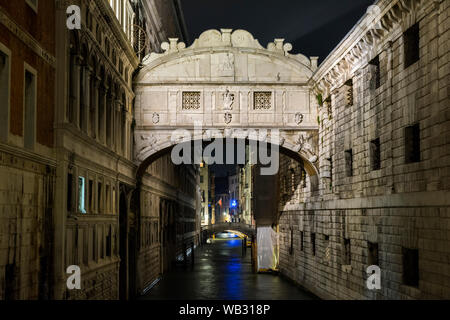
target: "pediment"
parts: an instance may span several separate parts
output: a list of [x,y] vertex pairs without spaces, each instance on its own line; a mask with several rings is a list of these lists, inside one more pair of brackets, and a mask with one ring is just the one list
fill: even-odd
[[230,29],[222,29],[221,32],[217,30],[210,30],[203,32],[188,49],[183,43],[179,43],[177,39],[169,39],[170,43],[164,42],[161,47],[166,51],[162,54],[152,54],[144,59],[144,66],[137,79],[137,83],[192,82],[252,82],[275,83],[307,83],[316,67],[316,59],[311,60],[301,54],[297,55],[288,54],[292,47],[289,43],[284,43],[284,39],[276,39],[265,48],[248,32],[244,30],[236,30],[232,33]]

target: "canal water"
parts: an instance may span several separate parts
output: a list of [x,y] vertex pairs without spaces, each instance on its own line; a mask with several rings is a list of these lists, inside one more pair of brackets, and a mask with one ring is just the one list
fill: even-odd
[[251,257],[251,249],[247,248],[245,256],[242,252],[242,239],[236,238],[234,239],[217,239],[196,249],[194,259],[195,263],[193,267],[189,266],[185,268],[178,266],[163,276],[161,280],[141,299],[146,300],[250,300],[311,300],[315,297],[303,291],[282,277],[270,274],[252,274]]

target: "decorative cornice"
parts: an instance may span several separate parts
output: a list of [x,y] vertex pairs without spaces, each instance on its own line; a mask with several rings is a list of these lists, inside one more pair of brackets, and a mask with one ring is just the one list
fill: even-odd
[[52,167],[56,167],[56,159],[33,152],[31,152],[23,148],[18,147],[11,145],[3,143],[0,143],[0,152],[4,152],[13,155],[13,156],[28,160],[33,161],[42,165],[47,165]]
[[254,38],[252,34],[245,30],[220,29],[220,30],[211,29],[204,32],[193,43],[190,47],[186,47],[185,42],[179,42],[177,38],[168,38],[169,42],[163,42],[160,48],[164,51],[162,54],[152,53],[144,58],[143,64],[148,65],[159,58],[173,54],[182,54],[194,51],[199,52],[203,50],[219,50],[222,48],[239,48],[248,49],[260,52],[264,52],[272,56],[278,56],[291,59],[302,64],[314,72],[317,68],[317,57],[313,57],[309,58],[301,54],[294,55],[289,53],[293,48],[290,43],[285,43],[283,39],[276,39],[268,44],[266,49],[261,45],[258,40]]
[[36,53],[40,57],[53,68],[56,68],[56,58],[46,50],[42,47],[40,43],[26,31],[21,28],[17,23],[10,18],[5,10],[0,6],[0,23],[3,25],[19,39],[30,49]]
[[370,55],[375,48],[382,43],[391,32],[395,25],[399,24],[404,16],[418,10],[420,5],[435,1],[436,0],[379,0],[372,6],[370,6],[367,12],[334,50],[330,54],[320,66],[311,79],[312,83],[324,96],[328,96],[333,90],[341,86],[362,66],[369,61]]
[[126,38],[122,28],[107,0],[95,0],[95,1],[101,13],[102,12],[110,18],[110,23],[105,22],[105,25],[108,25],[111,29],[113,33],[128,57],[134,69],[136,69],[139,65],[139,60],[133,49],[131,45]]

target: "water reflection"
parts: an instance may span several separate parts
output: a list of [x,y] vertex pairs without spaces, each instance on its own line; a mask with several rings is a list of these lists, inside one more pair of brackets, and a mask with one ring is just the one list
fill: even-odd
[[216,238],[223,239],[234,238],[238,238],[238,237],[235,233],[227,232],[216,233]]
[[195,265],[192,269],[179,267],[164,275],[161,281],[141,299],[170,299],[181,300],[204,299],[238,300],[303,299],[311,299],[310,295],[300,290],[292,284],[277,276],[261,274],[253,274],[251,266],[251,250],[247,248],[245,256],[242,252],[242,238],[220,238],[216,236],[216,240],[212,240],[210,244],[206,244],[195,251]]

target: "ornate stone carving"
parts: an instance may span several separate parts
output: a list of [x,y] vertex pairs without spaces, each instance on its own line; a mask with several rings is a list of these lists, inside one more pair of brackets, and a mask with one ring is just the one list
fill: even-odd
[[314,151],[310,142],[311,136],[309,136],[304,132],[302,132],[298,134],[297,138],[294,143],[295,145],[294,151],[295,149],[296,151],[297,152],[303,151],[314,155]]
[[225,57],[221,62],[219,66],[219,71],[225,72],[230,71],[234,71],[234,55],[229,53],[227,53]]
[[256,39],[254,39],[253,35],[247,31],[239,29],[234,31],[231,36],[232,46],[235,47],[251,47],[261,49],[263,48]]
[[157,139],[153,134],[148,135],[144,134],[140,134],[137,140],[137,145],[136,147],[137,155],[144,153],[149,149],[153,149],[155,145],[156,145],[158,140]]
[[184,42],[179,42],[178,44],[178,38],[169,38],[169,43],[165,42],[164,41],[161,45],[162,50],[163,49],[165,54],[176,52],[178,52],[183,49],[187,47],[186,46]]
[[226,124],[227,124],[231,123],[232,119],[232,114],[230,113],[225,113],[224,116],[224,120]]
[[153,124],[156,124],[160,122],[160,116],[159,114],[155,112],[154,114],[153,112],[152,120]]
[[295,116],[295,122],[298,126],[299,125],[303,122],[304,116],[302,113],[296,113]]
[[233,105],[235,99],[235,95],[230,93],[228,89],[227,89],[225,93],[223,95],[224,104],[223,107],[224,110],[231,110],[233,109],[232,105]]
[[268,50],[282,53],[287,56],[290,53],[287,53],[293,49],[292,44],[288,43],[284,44],[284,39],[275,39],[274,42],[269,43],[267,47]]
[[[229,46],[239,48],[248,48],[261,50],[265,49],[252,34],[245,30],[237,29],[239,30],[226,29],[216,30],[212,29],[204,32],[198,37],[188,49],[206,48],[225,47]],[[289,56],[307,65],[314,66],[314,70],[317,66],[317,63],[313,64],[306,56],[300,54],[292,55],[288,53],[293,49],[291,43],[284,43],[284,39],[275,39],[274,42],[269,43],[267,47],[268,51],[285,56]],[[160,45],[164,53],[160,54],[154,52],[150,54],[143,59],[143,64],[146,65],[150,64],[154,60],[167,54],[177,53],[186,49],[186,44],[182,42],[178,42],[178,38],[169,38],[169,42],[164,42]],[[231,64],[221,66],[226,68],[230,68]]]

